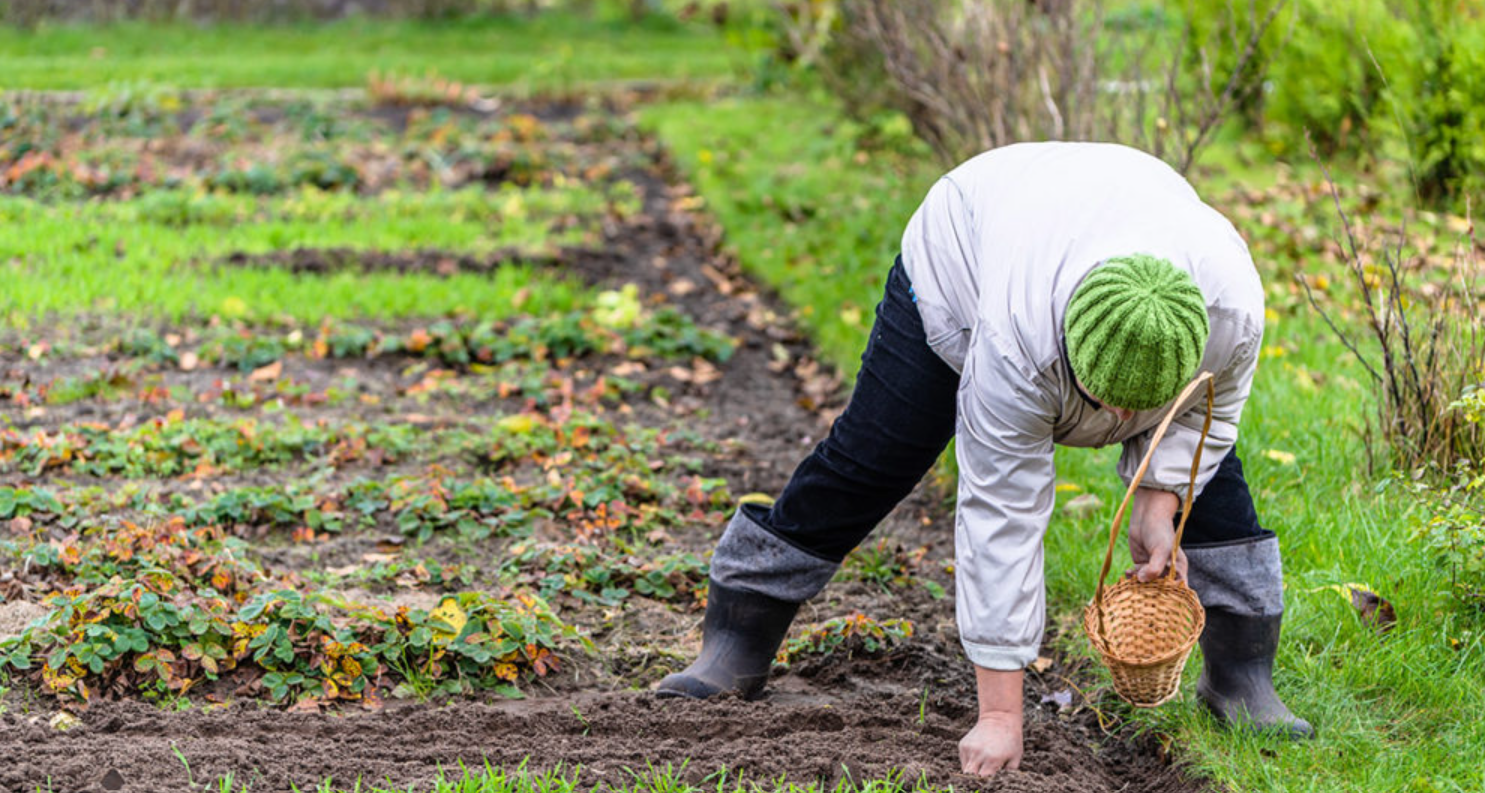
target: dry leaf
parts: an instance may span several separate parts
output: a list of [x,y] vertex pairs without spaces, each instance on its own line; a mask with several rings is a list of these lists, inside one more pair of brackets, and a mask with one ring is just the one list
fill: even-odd
[[1053,703],[1057,705],[1059,710],[1063,710],[1072,706],[1073,702],[1073,696],[1070,690],[1064,689],[1048,695],[1043,695],[1040,700],[1042,704]]
[[1308,591],[1313,592],[1324,590],[1331,590],[1341,595],[1355,608],[1362,621],[1370,626],[1379,634],[1385,634],[1395,626],[1397,619],[1395,608],[1391,603],[1363,584],[1352,583],[1319,587]]
[[179,364],[179,368],[183,371],[192,371],[199,367],[199,357],[196,352],[188,351],[180,355]]
[[753,504],[758,504],[764,506],[771,507],[775,501],[774,497],[764,493],[758,492],[753,492],[740,497],[737,501],[738,505]]
[[1292,453],[1274,449],[1270,449],[1263,452],[1265,457],[1282,465],[1293,465],[1296,461],[1296,456]]
[[247,378],[249,382],[266,382],[278,379],[282,375],[283,365],[281,361],[277,361],[258,368],[251,372]]
[[365,553],[360,557],[363,562],[370,564],[377,564],[395,561],[399,556],[394,553],[390,554],[382,553]]
[[398,537],[385,537],[377,540],[375,546],[378,552],[384,554],[394,554],[400,551],[405,543],[405,539]]
[[1370,589],[1356,584],[1348,584],[1343,586],[1349,594],[1350,603],[1358,612],[1363,622],[1369,625],[1379,634],[1386,634],[1396,625],[1397,617],[1394,606],[1388,601]]
[[1053,659],[1043,656],[1039,656],[1031,665],[1032,670],[1037,673],[1044,673],[1054,664]]
[[1085,493],[1071,499],[1063,505],[1063,513],[1076,518],[1082,518],[1090,516],[1102,507],[1103,503],[1099,497],[1092,493]]

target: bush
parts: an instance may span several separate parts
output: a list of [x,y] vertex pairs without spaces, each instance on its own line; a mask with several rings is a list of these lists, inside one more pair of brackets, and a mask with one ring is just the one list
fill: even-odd
[[[1303,0],[1288,44],[1273,53],[1268,89],[1261,105],[1245,108],[1244,119],[1262,129],[1271,148],[1280,154],[1301,155],[1307,151],[1306,134],[1326,156],[1345,154],[1370,159],[1395,159],[1408,162],[1416,193],[1427,202],[1462,207],[1467,197],[1485,188],[1485,25],[1485,15],[1453,0],[1355,0],[1345,3]],[[1224,0],[1196,0],[1200,5],[1212,6]]]
[[[1323,306],[1309,277],[1300,279],[1311,304],[1363,366],[1375,390],[1378,413],[1369,428],[1369,453],[1384,445],[1394,465],[1422,475],[1451,466],[1454,460],[1485,460],[1485,425],[1455,406],[1455,398],[1485,373],[1485,332],[1478,311],[1479,248],[1470,226],[1460,237],[1451,261],[1431,263],[1411,246],[1420,243],[1404,225],[1393,233],[1365,236],[1342,208],[1339,192],[1326,169],[1325,173],[1341,224],[1346,275],[1337,286],[1337,300]],[[1353,313],[1360,313],[1361,335],[1343,327]]]
[[1140,147],[1187,171],[1228,111],[1260,87],[1266,70],[1263,55],[1275,21],[1288,0],[1274,0],[1265,10],[1250,4],[1244,10],[1186,25],[1183,47],[1170,47],[1163,14],[1144,19],[1124,13],[1111,27],[1103,3],[1029,2],[1022,0],[859,0],[786,4],[781,15],[788,57],[815,66],[851,114],[866,120],[888,108],[902,112],[944,162],[952,165],[989,148],[1030,140],[1112,140]]

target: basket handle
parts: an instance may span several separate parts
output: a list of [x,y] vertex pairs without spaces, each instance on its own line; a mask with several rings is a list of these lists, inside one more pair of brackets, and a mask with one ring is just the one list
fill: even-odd
[[1200,440],[1193,456],[1189,484],[1171,552],[1171,558],[1166,576],[1167,580],[1175,580],[1176,560],[1185,526],[1190,516],[1203,448],[1210,430],[1215,397],[1214,378],[1210,372],[1202,372],[1184,388],[1152,435],[1149,447],[1129,486],[1112,522],[1109,541],[1094,598],[1100,640],[1107,646],[1107,638],[1104,632],[1103,594],[1105,579],[1110,569],[1114,550],[1127,509],[1142,480],[1153,457],[1154,452],[1169,427],[1193,392],[1201,385],[1206,385],[1207,406]]

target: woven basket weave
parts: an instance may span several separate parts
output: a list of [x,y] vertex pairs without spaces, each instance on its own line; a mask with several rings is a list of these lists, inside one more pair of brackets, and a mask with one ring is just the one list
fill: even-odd
[[[1152,436],[1150,446],[1114,517],[1107,551],[1094,597],[1083,611],[1083,627],[1111,673],[1116,694],[1136,707],[1155,707],[1177,697],[1183,668],[1205,624],[1205,614],[1196,595],[1185,583],[1176,578],[1176,557],[1191,508],[1202,449],[1210,429],[1214,397],[1213,377],[1204,371],[1184,389]],[[1106,588],[1104,583],[1112,563],[1114,549],[1126,511],[1146,472],[1156,447],[1193,392],[1201,385],[1206,385],[1207,408],[1202,434],[1191,466],[1190,481],[1166,575],[1145,584],[1129,576]]]

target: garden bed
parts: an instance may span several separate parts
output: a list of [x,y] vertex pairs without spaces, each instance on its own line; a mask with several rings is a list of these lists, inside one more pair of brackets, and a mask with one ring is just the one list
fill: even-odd
[[[39,294],[66,257],[82,257],[114,280],[75,284],[81,309],[14,322],[0,346],[0,514],[0,661],[7,674],[0,788],[98,790],[110,771],[130,790],[175,789],[228,775],[255,791],[369,782],[418,786],[458,762],[580,766],[584,783],[627,784],[630,771],[669,764],[694,783],[723,768],[756,781],[859,782],[897,770],[936,786],[981,784],[958,774],[957,741],[975,720],[973,676],[953,629],[952,507],[936,487],[922,486],[845,565],[837,581],[804,609],[769,697],[759,703],[657,701],[646,690],[697,652],[708,555],[739,497],[776,493],[842,406],[839,378],[817,361],[780,303],[718,252],[717,233],[659,151],[614,107],[453,112],[338,106],[243,106],[227,95],[216,105],[30,109],[0,139],[0,170],[10,172],[2,214],[82,228],[68,252],[22,257],[14,267]],[[1027,758],[989,790],[1192,790],[1165,762],[1155,740],[1125,741],[1078,692],[1084,670],[1049,658],[1027,677]],[[466,231],[426,244],[441,219]],[[174,277],[184,292],[157,299],[158,279]],[[357,225],[387,233],[365,242]]]

